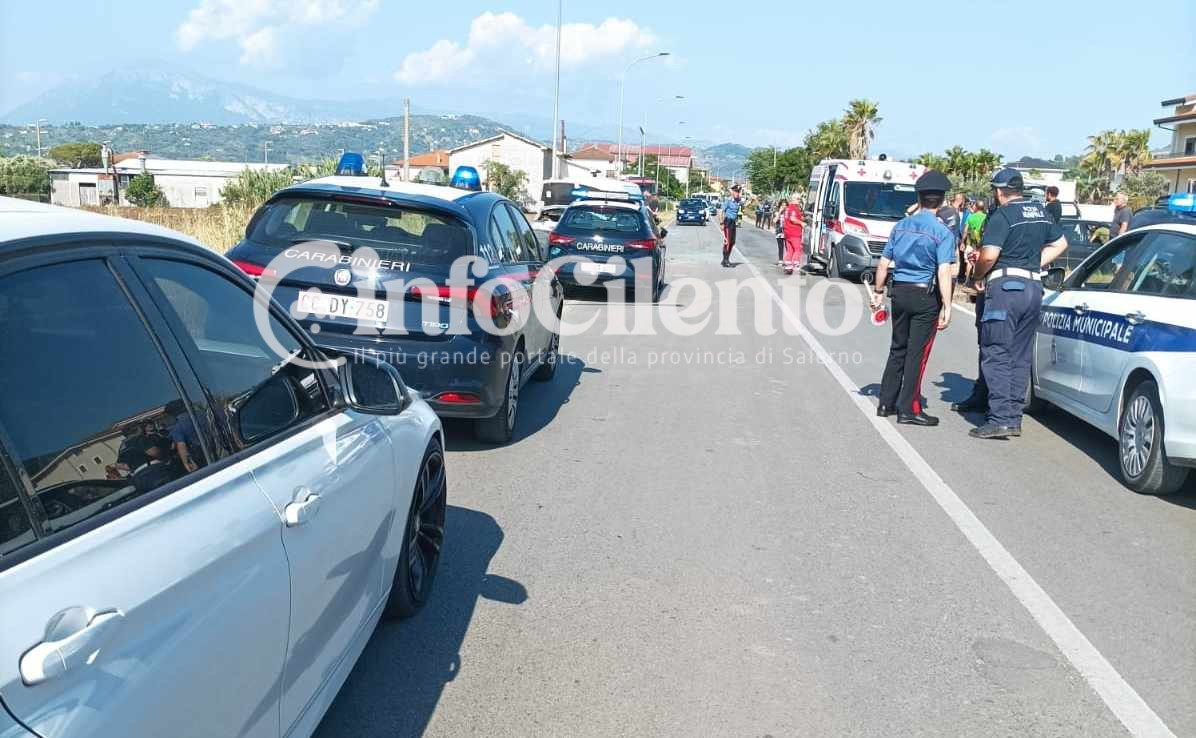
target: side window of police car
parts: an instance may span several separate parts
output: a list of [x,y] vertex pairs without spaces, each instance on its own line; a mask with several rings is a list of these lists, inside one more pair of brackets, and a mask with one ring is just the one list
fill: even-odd
[[294,334],[271,314],[267,314],[267,323],[278,348],[272,348],[256,325],[254,297],[235,282],[209,269],[191,263],[144,257],[141,263],[165,298],[186,351],[193,357],[196,372],[211,397],[213,409],[234,450],[250,447],[325,412],[330,406],[317,371],[298,365],[292,359],[308,358]]
[[539,242],[523,214],[516,207],[508,206],[518,240],[521,241],[522,253],[519,261],[530,262],[539,262],[544,260],[540,251]]
[[0,378],[7,390],[0,393],[0,420],[13,464],[22,477],[23,498],[7,485],[0,465],[0,555],[31,538],[30,520],[22,518],[21,506],[31,510],[40,536],[62,531],[112,509],[117,509],[206,465],[205,444],[196,431],[196,412],[182,398],[176,378],[143,319],[106,263],[99,258],[39,267],[0,278]]
[[1085,271],[1075,285],[1076,289],[1095,291],[1126,291],[1130,286],[1142,245],[1142,235],[1125,239],[1110,252]]
[[517,263],[525,260],[523,243],[520,239],[509,210],[506,206],[500,203],[494,207],[492,219],[492,231],[495,225],[502,236],[504,246],[502,251],[504,263]]
[[1176,232],[1156,231],[1151,233],[1143,245],[1140,266],[1135,271],[1129,290],[1136,294],[1172,297],[1190,296],[1193,286],[1193,272],[1196,261],[1196,238]]

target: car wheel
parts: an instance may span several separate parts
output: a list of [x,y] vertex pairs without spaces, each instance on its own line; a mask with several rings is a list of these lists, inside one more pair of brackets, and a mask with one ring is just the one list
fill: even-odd
[[444,454],[439,440],[433,439],[426,450],[415,485],[398,563],[384,613],[389,618],[405,618],[416,614],[426,603],[431,593],[443,546],[447,505],[447,480]]
[[826,269],[827,277],[836,279],[841,277],[837,255],[837,247],[832,245],[829,250],[828,263]]
[[[544,355],[544,360],[533,375],[533,379],[537,381],[544,382],[551,381],[555,376],[560,358],[559,350],[560,336],[558,331],[551,332],[550,344]],[[558,325],[560,316],[558,314]]]
[[508,374],[503,402],[498,411],[493,417],[480,420],[475,424],[475,433],[480,440],[495,444],[507,444],[513,439],[521,387],[523,358],[522,353],[517,351],[514,355]]
[[1142,494],[1163,495],[1175,492],[1185,483],[1189,469],[1172,465],[1168,460],[1163,447],[1164,431],[1164,419],[1156,383],[1151,380],[1144,380],[1135,387],[1127,400],[1119,425],[1119,461],[1123,479],[1130,488]]

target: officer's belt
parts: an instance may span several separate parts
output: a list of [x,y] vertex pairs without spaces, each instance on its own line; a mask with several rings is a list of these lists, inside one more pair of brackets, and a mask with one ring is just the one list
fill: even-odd
[[986,282],[991,282],[997,279],[1005,277],[1015,277],[1037,281],[1041,281],[1041,272],[1033,270],[1013,267],[995,269],[987,275]]

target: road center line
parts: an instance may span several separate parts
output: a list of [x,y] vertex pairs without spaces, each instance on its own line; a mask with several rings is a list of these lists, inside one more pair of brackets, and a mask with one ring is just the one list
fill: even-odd
[[1133,736],[1174,738],[1174,733],[1075,625],[1053,600],[906,439],[886,420],[875,416],[875,407],[860,392],[858,387],[779,295],[776,289],[737,246],[735,250],[754,276],[765,284],[784,317],[820,360],[864,416],[1024,607],[1072,665],[1079,672],[1128,731]]

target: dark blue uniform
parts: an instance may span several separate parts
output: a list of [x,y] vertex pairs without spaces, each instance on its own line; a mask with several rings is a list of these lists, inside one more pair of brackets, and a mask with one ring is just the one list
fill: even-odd
[[988,387],[989,425],[1020,429],[1026,390],[1029,384],[1033,344],[1040,317],[1043,292],[1040,275],[1042,247],[1063,237],[1062,228],[1050,220],[1041,204],[1025,199],[1016,199],[1000,207],[988,218],[982,240],[982,247],[998,247],[1001,252],[987,279],[982,311],[978,314],[980,324],[981,368]]

